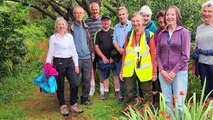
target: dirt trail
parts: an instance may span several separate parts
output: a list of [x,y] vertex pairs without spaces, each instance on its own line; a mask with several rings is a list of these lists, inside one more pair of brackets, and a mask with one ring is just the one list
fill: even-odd
[[27,114],[27,116],[23,119],[41,120],[39,119],[46,120],[59,120],[63,119],[68,120],[89,120],[87,115],[87,118],[85,114],[72,114],[65,118],[66,117],[61,116],[59,112],[59,108],[57,99],[56,94],[46,94],[39,92],[38,88],[34,88],[37,89],[33,95],[27,99],[24,103],[19,106],[24,109]]

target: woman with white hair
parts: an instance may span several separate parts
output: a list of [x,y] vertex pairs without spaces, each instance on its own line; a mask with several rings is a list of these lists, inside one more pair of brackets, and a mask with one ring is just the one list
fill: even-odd
[[[213,0],[210,0],[202,4],[202,18],[204,23],[199,26],[198,27],[196,32],[195,47],[196,48],[195,53],[197,53],[198,59],[198,72],[200,76],[202,86],[203,84],[204,86],[204,81],[206,80],[205,92],[205,96],[207,96],[209,92],[211,92],[213,89],[213,34],[212,36],[213,30]],[[207,103],[209,103],[213,98],[213,93],[212,93],[208,96]],[[195,68],[195,64],[193,64],[193,68]],[[195,73],[195,69],[193,69],[193,73]],[[194,61],[193,63],[195,63]]]
[[157,28],[154,22],[151,20],[152,12],[149,6],[145,5],[139,10],[141,11],[139,11],[143,19],[143,25],[145,29],[148,29],[155,34],[157,29]]

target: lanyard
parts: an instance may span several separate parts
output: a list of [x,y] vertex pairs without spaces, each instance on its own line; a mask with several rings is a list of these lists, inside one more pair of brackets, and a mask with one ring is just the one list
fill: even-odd
[[[137,46],[141,47],[140,46],[140,42],[141,36],[143,34],[139,34],[139,41],[138,45],[136,43],[137,43],[136,37],[136,33],[134,31],[134,39],[136,46]],[[142,56],[140,56],[140,52],[137,52],[137,60],[140,60],[141,62]]]

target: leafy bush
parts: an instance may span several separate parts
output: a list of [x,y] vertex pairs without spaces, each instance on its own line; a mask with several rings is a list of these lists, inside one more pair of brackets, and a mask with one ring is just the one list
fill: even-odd
[[2,63],[4,63],[0,65],[0,75],[5,74],[5,68],[6,67],[2,66],[6,61],[10,60],[12,62],[13,68],[14,70],[14,65],[16,65],[21,62],[21,61],[23,57],[27,52],[27,49],[23,42],[23,38],[21,34],[19,34],[16,30],[16,28],[19,23],[15,23],[17,22],[10,19],[10,15],[6,13],[2,12],[3,13],[0,13],[0,33],[0,62]]
[[[124,112],[127,118],[123,117],[121,118],[124,120],[128,119],[129,120],[174,120],[172,119],[179,120],[208,120],[206,119],[212,120],[213,118],[213,101],[209,101],[211,102],[208,104],[207,103],[207,99],[210,93],[204,99],[204,93],[205,87],[204,87],[203,87],[201,96],[199,101],[198,101],[196,93],[193,93],[193,96],[185,103],[183,100],[183,110],[181,114],[179,112],[177,102],[174,103],[174,107],[172,108],[168,108],[166,105],[165,100],[162,94],[160,92],[160,108],[155,109],[151,104],[146,104],[142,109],[138,110],[137,111],[136,107],[129,106],[127,112]],[[182,96],[185,94],[181,92],[180,91],[180,95]],[[206,83],[204,83],[204,86],[205,86]]]

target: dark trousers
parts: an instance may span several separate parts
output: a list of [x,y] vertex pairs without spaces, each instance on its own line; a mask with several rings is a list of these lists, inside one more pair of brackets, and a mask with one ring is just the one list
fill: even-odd
[[[119,80],[120,86],[121,96],[124,97],[125,90],[124,87],[125,89],[124,84],[124,80],[123,82],[120,78],[120,74],[122,63],[122,59],[121,59],[117,62],[115,61],[116,70]],[[138,96],[138,87],[135,87],[134,96],[136,99]]]
[[[209,92],[211,92],[213,89],[213,65],[209,65],[205,64],[199,62],[198,69],[199,67],[199,71],[202,87],[204,84],[205,79],[206,81],[205,92],[205,96],[207,96]],[[213,98],[213,94],[212,92],[209,96],[209,97]]]
[[[91,58],[87,59],[80,59],[79,62],[79,69],[82,76],[82,88],[81,101],[84,102],[88,99],[89,94],[90,90],[90,84],[92,72],[92,63]],[[80,78],[80,74],[79,73],[78,78]]]
[[[156,91],[161,92],[160,81],[159,82],[159,77],[158,75],[157,78],[157,80],[152,82],[153,90],[154,91]],[[153,94],[153,104],[158,103],[159,103],[159,96],[160,98],[159,93],[156,94]],[[157,69],[157,75],[159,74],[159,72]]]
[[59,103],[60,106],[67,104],[65,103],[64,88],[64,78],[66,77],[69,83],[70,87],[70,105],[77,103],[77,99],[78,87],[79,83],[77,74],[75,72],[75,67],[72,58],[55,58],[53,59],[53,63],[56,67],[56,71],[57,70],[59,74],[57,79],[57,83],[58,89],[56,92],[57,92],[57,96]]
[[143,103],[150,102],[154,101],[153,100],[153,97],[151,92],[152,90],[152,82],[151,80],[146,82],[140,82],[135,72],[134,72],[133,76],[128,78],[125,78],[124,81],[125,90],[124,97],[124,107],[127,107],[128,104],[134,104],[136,103],[134,95],[135,88],[137,87],[137,81],[139,84],[138,83],[139,87],[140,85],[139,90],[144,99]]

